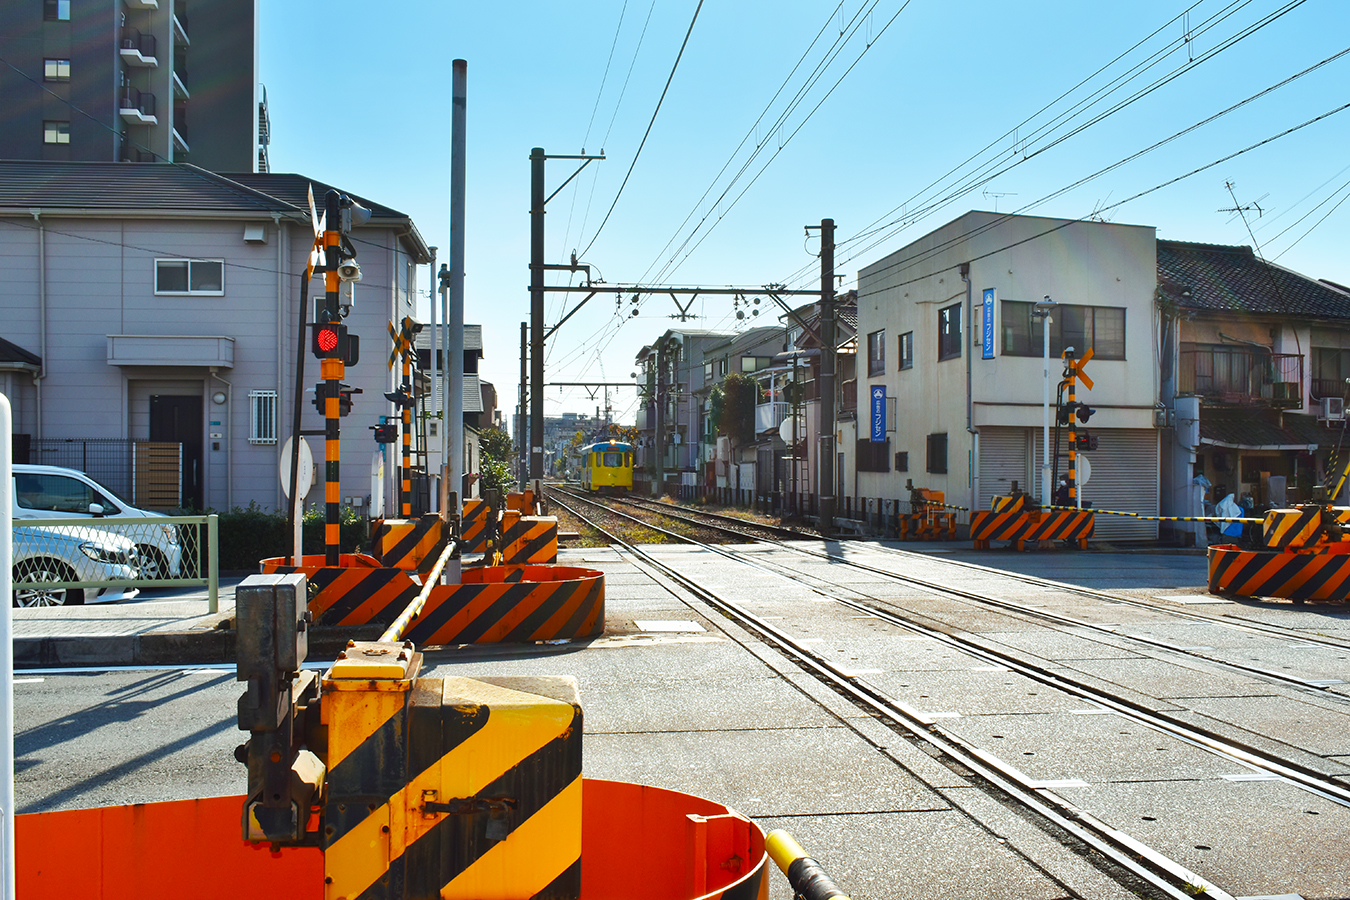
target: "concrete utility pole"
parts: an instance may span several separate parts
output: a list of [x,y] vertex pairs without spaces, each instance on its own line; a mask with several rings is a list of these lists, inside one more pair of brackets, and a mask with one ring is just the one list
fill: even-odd
[[447,364],[450,375],[445,384],[450,393],[448,407],[448,453],[442,457],[445,477],[451,479],[450,486],[454,493],[453,509],[448,509],[447,513],[460,514],[462,507],[464,460],[464,319],[465,170],[467,61],[457,58],[453,61],[452,96],[451,181],[449,311],[444,320],[449,334],[449,357]]
[[661,496],[664,486],[665,452],[665,401],[667,390],[666,377],[667,355],[667,342],[663,339],[657,346],[657,379],[655,401],[655,441],[653,471],[654,477],[653,496]]
[[833,219],[822,219],[820,226],[821,238],[821,285],[820,292],[821,314],[820,321],[821,359],[819,461],[819,478],[817,486],[819,529],[823,535],[830,535],[834,529],[835,498],[834,494],[835,430],[835,375],[837,342],[834,303],[834,236],[835,224]]
[[520,344],[520,382],[515,433],[517,459],[517,476],[522,487],[528,473],[528,462],[529,456],[526,445],[528,434],[526,423],[527,395],[528,325],[523,321],[520,327],[521,331]]
[[543,475],[543,451],[544,433],[542,384],[544,380],[544,279],[545,151],[537,147],[531,150],[531,228],[530,294],[531,298],[531,382],[534,387],[530,396],[529,439],[529,479],[540,479]]

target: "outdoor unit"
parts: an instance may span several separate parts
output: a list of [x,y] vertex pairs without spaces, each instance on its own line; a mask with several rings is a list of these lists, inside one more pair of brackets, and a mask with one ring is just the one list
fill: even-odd
[[1321,412],[1319,419],[1330,421],[1343,421],[1345,418],[1344,399],[1339,397],[1324,397],[1321,401]]

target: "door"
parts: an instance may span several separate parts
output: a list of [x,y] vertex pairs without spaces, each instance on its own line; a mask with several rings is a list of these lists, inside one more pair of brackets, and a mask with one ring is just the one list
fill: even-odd
[[181,495],[183,505],[199,510],[204,509],[203,484],[203,417],[202,396],[151,395],[149,440],[181,443],[182,449]]

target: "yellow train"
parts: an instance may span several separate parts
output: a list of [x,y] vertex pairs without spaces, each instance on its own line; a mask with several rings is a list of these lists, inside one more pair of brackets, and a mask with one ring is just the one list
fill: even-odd
[[620,493],[630,491],[633,485],[633,448],[631,444],[611,439],[593,444],[582,448],[582,466],[581,485],[584,490],[611,493]]

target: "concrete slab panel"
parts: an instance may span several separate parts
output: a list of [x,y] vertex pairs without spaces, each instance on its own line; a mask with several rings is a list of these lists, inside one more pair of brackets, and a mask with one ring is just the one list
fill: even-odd
[[1344,839],[1345,809],[1280,781],[1219,781],[1106,784],[1056,791],[1071,802],[1098,812],[1101,818],[1209,880],[1236,897],[1295,893],[1308,898],[1350,896],[1350,851]]
[[953,713],[963,716],[979,716],[993,714],[1021,714],[1070,711],[1083,705],[1082,701],[1069,697],[1054,689],[1029,680],[1015,673],[973,669],[968,666],[965,670],[942,671],[927,671],[919,673],[890,673],[866,676],[866,681],[892,697],[926,713]]
[[1200,714],[1223,721],[1322,756],[1350,754],[1350,711],[1326,709],[1326,703],[1306,703],[1297,698],[1272,696],[1256,697],[1211,697],[1188,698],[1187,705]]
[[948,804],[849,729],[839,726],[826,728],[586,735],[584,770],[588,776],[625,780],[688,792],[719,801],[753,817],[947,810]]
[[1202,697],[1257,697],[1271,694],[1273,688],[1268,684],[1242,675],[1210,669],[1203,669],[1199,663],[1192,667],[1160,660],[1119,658],[1110,660],[1079,659],[1065,662],[1066,668],[1087,673],[1101,680],[1150,696],[1164,699]]

